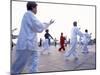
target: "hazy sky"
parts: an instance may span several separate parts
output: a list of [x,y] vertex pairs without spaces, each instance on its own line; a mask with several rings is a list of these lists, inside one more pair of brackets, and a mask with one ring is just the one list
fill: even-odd
[[[78,27],[80,27],[82,32],[84,32],[85,29],[88,29],[90,34],[91,32],[92,34],[92,38],[95,38],[95,7],[87,6],[71,5],[55,4],[39,3],[38,4],[38,10],[36,16],[38,17],[41,22],[47,22],[51,19],[54,19],[55,21],[55,23],[51,25],[48,29],[49,29],[51,35],[55,38],[56,37],[59,41],[60,35],[60,33],[63,32],[65,37],[66,35],[68,40],[70,37],[70,32],[73,25],[73,21],[77,21],[78,23]],[[18,2],[12,1],[12,29],[17,28],[19,29],[14,33],[17,34],[18,34],[20,29],[21,21],[24,14],[27,10],[26,9],[26,2]],[[45,32],[40,33],[42,34],[38,34],[38,38],[42,37],[43,38],[44,38],[44,34]]]

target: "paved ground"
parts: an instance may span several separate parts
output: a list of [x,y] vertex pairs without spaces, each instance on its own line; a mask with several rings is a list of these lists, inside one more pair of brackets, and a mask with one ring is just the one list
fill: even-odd
[[[79,60],[75,61],[71,60],[67,61],[65,60],[64,55],[65,52],[59,52],[58,49],[60,47],[57,47],[51,46],[51,54],[47,55],[48,54],[42,55],[40,55],[39,70],[39,72],[54,71],[58,71],[69,70],[73,70],[88,69],[95,69],[96,65],[95,67],[95,46],[94,45],[89,47],[89,52],[90,50],[89,54],[85,54],[85,55],[81,53],[81,51],[78,47],[77,49]],[[66,51],[69,49],[67,46]],[[72,59],[71,56],[70,59]]]
[[[48,72],[63,71],[67,71],[71,70],[69,71],[76,70],[82,70],[95,69],[96,67],[96,61],[95,57],[96,59],[95,54],[95,45],[92,45],[88,47],[89,49],[89,53],[87,54],[82,54],[81,52],[81,48],[79,47],[77,48],[78,56],[79,59],[77,61],[69,60],[70,61],[66,60],[65,61],[64,54],[66,52],[59,52],[58,50],[59,46],[55,47],[56,46],[51,46],[50,49],[50,54],[41,54],[42,48],[39,48],[39,52],[38,50],[39,56],[39,65],[38,70],[39,68],[38,72]],[[66,51],[70,48],[68,47],[70,46],[66,47]],[[23,72],[25,73],[27,71],[24,70]],[[14,59],[14,54],[13,57],[12,59]],[[72,57],[69,58],[72,59]]]

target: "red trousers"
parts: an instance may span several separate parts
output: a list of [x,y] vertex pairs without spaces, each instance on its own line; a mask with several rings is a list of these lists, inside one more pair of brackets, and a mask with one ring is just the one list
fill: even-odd
[[60,52],[63,48],[63,51],[65,51],[65,47],[64,44],[61,44],[61,48],[60,46],[59,50]]

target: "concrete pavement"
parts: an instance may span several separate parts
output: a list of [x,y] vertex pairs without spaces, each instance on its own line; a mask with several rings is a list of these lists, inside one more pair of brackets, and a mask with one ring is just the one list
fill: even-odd
[[[50,47],[50,54],[41,54],[41,51],[44,49],[41,47],[40,46],[38,50],[39,56],[39,61],[38,68],[38,72],[51,72],[66,71],[72,71],[83,70],[96,69],[96,56],[95,45],[92,45],[88,46],[89,50],[89,53],[88,54],[84,54],[80,52],[82,51],[80,47],[78,46],[76,50],[77,50],[78,54],[78,60],[76,61],[70,60],[66,60],[64,56],[65,51],[64,53],[63,51],[61,52],[58,51],[59,47],[59,44],[57,47],[53,46]],[[14,57],[15,53],[15,50],[13,50],[12,54],[12,58],[13,62],[15,59],[15,55]],[[28,73],[26,68],[25,67],[22,73]],[[66,48],[66,51],[68,51],[69,47],[68,45]],[[72,59],[72,57],[69,58]]]
[[[77,70],[82,70],[95,69],[96,68],[96,64],[95,49],[95,45],[91,45],[93,46],[89,46],[89,52],[90,53],[86,54],[81,53],[81,49],[79,47],[77,48],[78,56],[78,60],[77,61],[69,60],[68,61],[65,59],[64,54],[65,52],[60,52],[58,51],[59,47],[58,45],[57,47],[51,46],[50,48],[51,52],[48,56],[48,54],[41,55],[40,53],[39,68],[39,72],[45,72],[58,71],[62,71]],[[68,46],[66,49],[66,51],[70,48]],[[72,59],[71,56],[70,59]]]

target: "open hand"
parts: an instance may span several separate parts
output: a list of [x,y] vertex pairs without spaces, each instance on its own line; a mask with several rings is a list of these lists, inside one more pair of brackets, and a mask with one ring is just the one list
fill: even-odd
[[49,24],[53,24],[54,22],[55,21],[51,19]]

